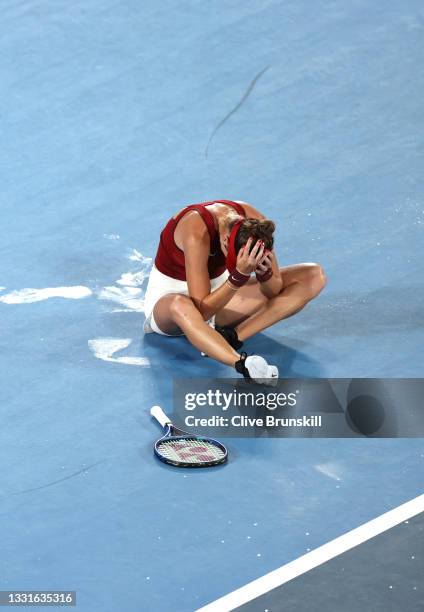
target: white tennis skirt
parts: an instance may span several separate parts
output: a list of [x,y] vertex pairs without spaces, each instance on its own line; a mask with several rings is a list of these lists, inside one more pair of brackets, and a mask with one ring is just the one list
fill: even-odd
[[[168,335],[159,328],[154,319],[153,314],[154,307],[160,298],[168,294],[173,293],[188,295],[188,286],[186,281],[172,278],[162,273],[153,265],[149,278],[145,296],[144,306],[145,314],[144,329],[145,333],[155,332],[164,335]],[[211,280],[211,291],[215,290],[225,282],[229,275],[229,273],[226,269],[220,276]],[[208,323],[214,327],[215,315]]]

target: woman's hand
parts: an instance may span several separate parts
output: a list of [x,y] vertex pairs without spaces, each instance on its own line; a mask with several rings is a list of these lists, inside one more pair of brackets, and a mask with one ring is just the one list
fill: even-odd
[[257,240],[252,248],[253,238],[250,236],[245,246],[241,248],[238,254],[237,259],[236,267],[239,272],[243,274],[251,274],[258,266],[264,256],[265,250],[265,246],[262,240]]
[[273,256],[273,252],[271,251],[265,251],[264,256],[260,262],[259,262],[257,268],[256,266],[255,272],[261,275],[265,274],[267,272],[272,268]]

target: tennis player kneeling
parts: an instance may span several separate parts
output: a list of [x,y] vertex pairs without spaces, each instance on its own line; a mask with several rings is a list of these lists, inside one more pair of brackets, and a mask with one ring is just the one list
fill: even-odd
[[251,205],[240,201],[220,200],[188,205],[171,218],[161,233],[159,246],[149,280],[145,298],[145,333],[154,332],[168,336],[185,335],[191,344],[211,358],[233,367],[247,379],[269,384],[278,377],[278,367],[268,364],[262,356],[248,355],[240,350],[245,340],[275,323],[296,313],[320,292],[326,283],[322,268],[318,264],[304,263],[280,268],[273,250],[275,225]]

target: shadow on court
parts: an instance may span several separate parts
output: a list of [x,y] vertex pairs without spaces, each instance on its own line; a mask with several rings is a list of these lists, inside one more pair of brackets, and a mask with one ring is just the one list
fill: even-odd
[[[140,352],[150,360],[154,370],[159,367],[164,378],[170,378],[174,376],[187,377],[203,376],[224,377],[235,377],[232,369],[211,359],[201,356],[198,350],[191,346],[185,337],[162,337],[157,334],[146,334],[141,339],[141,347]],[[318,377],[323,376],[324,372],[319,362],[308,356],[308,343],[292,338],[285,338],[278,340],[264,333],[260,333],[245,342],[243,349],[249,354],[257,354],[266,358],[269,363],[278,365],[280,377]]]

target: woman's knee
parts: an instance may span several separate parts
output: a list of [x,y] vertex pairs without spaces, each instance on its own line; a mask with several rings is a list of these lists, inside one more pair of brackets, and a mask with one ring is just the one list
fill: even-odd
[[300,286],[302,290],[301,292],[305,304],[319,294],[326,285],[326,276],[323,268],[320,264],[314,263],[304,263],[306,264],[301,264],[294,269],[288,277],[286,269],[281,269],[281,276],[283,283],[283,288],[282,293],[289,286],[293,284]]
[[170,313],[173,320],[174,321],[179,324],[183,321],[193,317],[194,311],[198,312],[193,303],[191,299],[187,296],[180,294],[176,294],[171,301],[169,308]]
[[301,286],[306,299],[308,301],[317,295],[326,286],[326,276],[323,268],[320,264],[314,263],[305,263],[294,267],[294,269],[287,275],[287,268],[281,268],[280,271],[283,284],[283,291],[289,286],[293,284],[297,284]]
[[305,287],[311,299],[312,298],[318,295],[326,285],[327,279],[323,267],[319,264],[314,263],[309,265],[305,280]]

